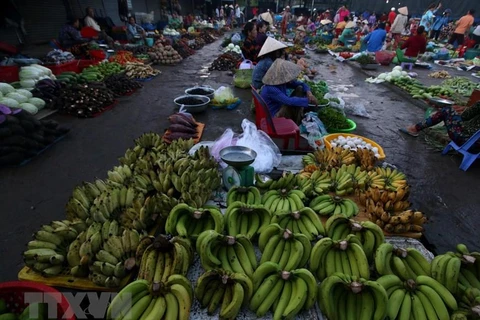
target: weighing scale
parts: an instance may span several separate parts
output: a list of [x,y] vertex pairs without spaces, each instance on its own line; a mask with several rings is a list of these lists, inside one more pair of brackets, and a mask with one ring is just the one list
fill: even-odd
[[220,152],[220,157],[228,166],[223,171],[223,184],[227,190],[234,186],[242,186],[246,187],[254,185],[254,168],[250,165],[255,161],[257,154],[254,150],[246,147],[236,146],[232,146],[224,148]]

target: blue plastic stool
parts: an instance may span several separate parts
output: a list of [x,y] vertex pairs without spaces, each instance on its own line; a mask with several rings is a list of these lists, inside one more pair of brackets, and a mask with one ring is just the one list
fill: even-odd
[[480,137],[480,129],[461,146],[458,146],[455,142],[451,141],[445,148],[441,154],[444,155],[448,153],[452,148],[463,155],[463,159],[459,169],[466,171],[476,159],[480,158],[480,153],[474,154],[468,151],[477,141]]

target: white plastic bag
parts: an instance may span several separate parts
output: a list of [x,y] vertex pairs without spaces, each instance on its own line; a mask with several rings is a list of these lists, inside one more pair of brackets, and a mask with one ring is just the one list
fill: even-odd
[[266,133],[257,129],[255,124],[246,119],[245,118],[242,122],[243,133],[239,137],[235,145],[247,147],[254,150],[257,154],[256,159],[252,165],[257,173],[270,173],[274,168],[280,164],[281,156],[282,156],[278,147]]
[[221,159],[219,154],[222,149],[231,146],[235,145],[234,133],[232,129],[228,128],[224,132],[214,143],[212,147],[210,149],[211,154],[215,159],[218,162],[224,166],[226,166],[226,165]]
[[347,113],[357,116],[359,116],[367,118],[371,118],[370,114],[367,111],[363,103],[357,103],[355,104],[347,104],[345,108]]
[[339,110],[343,113],[345,113],[345,101],[341,98],[332,94],[328,93],[326,93],[324,97],[324,99],[331,99],[335,98],[339,100],[339,103],[330,100],[330,102],[329,106],[330,106]]
[[234,97],[232,89],[230,87],[220,86],[214,93],[214,99],[221,104],[230,101],[231,101],[236,97]]
[[235,44],[237,44],[241,42],[242,40],[242,38],[240,34],[239,33],[235,33],[231,38],[231,42]]

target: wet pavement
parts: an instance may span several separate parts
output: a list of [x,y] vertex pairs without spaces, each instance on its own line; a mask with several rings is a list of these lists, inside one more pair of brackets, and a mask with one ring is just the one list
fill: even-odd
[[[182,94],[186,88],[196,84],[207,84],[215,88],[231,85],[233,78],[228,72],[213,71],[199,74],[219,53],[220,40],[207,46],[177,66],[160,66],[162,74],[151,82],[147,82],[142,90],[130,97],[121,99],[118,107],[95,119],[79,119],[57,115],[52,118],[70,126],[72,130],[66,138],[24,167],[0,170],[1,215],[4,222],[0,226],[0,253],[2,257],[0,281],[15,280],[23,264],[21,254],[34,231],[51,220],[64,218],[64,207],[74,187],[81,182],[105,177],[108,170],[118,163],[118,159],[131,144],[133,139],[148,131],[163,132],[168,125],[167,117],[175,111],[173,99]],[[333,92],[343,97],[348,106],[363,104],[371,118],[352,117],[357,123],[356,133],[375,140],[383,147],[387,156],[387,162],[395,165],[407,174],[412,192],[410,199],[416,209],[424,211],[431,220],[426,227],[426,240],[438,254],[453,249],[456,243],[462,242],[479,251],[476,232],[480,227],[480,219],[475,218],[480,202],[477,192],[480,181],[480,162],[475,163],[466,173],[458,169],[461,158],[455,155],[442,156],[425,142],[422,136],[413,138],[399,134],[398,128],[422,119],[424,111],[384,85],[365,84],[365,74],[347,64],[343,64],[326,55],[311,54],[311,61],[319,73],[318,79],[326,79]],[[196,115],[196,120],[207,124],[202,140],[216,140],[226,128],[232,128],[236,132],[241,132],[241,120],[245,118],[253,119],[250,109],[250,90],[233,88],[234,93],[244,101],[236,110],[209,110],[203,114]]]

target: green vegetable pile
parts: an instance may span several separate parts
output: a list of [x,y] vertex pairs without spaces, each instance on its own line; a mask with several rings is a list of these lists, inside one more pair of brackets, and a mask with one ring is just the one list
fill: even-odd
[[362,65],[372,64],[376,64],[377,63],[375,59],[371,56],[367,54],[364,54],[362,55],[356,59],[357,62]]
[[320,100],[323,100],[324,95],[329,92],[328,86],[326,82],[322,80],[318,81],[319,82],[307,81],[305,82],[309,87],[312,93],[317,99],[320,105],[321,105]]
[[471,96],[472,92],[476,89],[480,89],[480,83],[477,83],[473,82],[467,78],[463,77],[455,77],[453,78],[444,80],[442,83],[442,86],[451,88],[455,92],[464,96],[467,97]]
[[327,130],[332,129],[346,129],[350,128],[350,124],[347,120],[347,117],[342,113],[336,109],[332,107],[324,107],[318,112],[318,116],[325,126]]

